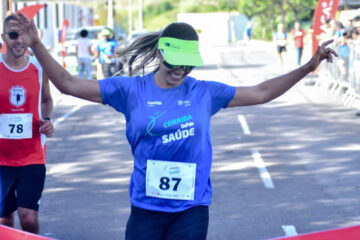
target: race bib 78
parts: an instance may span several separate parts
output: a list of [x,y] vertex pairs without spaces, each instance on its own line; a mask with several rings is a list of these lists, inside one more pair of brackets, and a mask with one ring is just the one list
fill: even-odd
[[0,138],[7,139],[25,139],[32,138],[32,123],[33,117],[31,113],[27,113],[25,114],[0,114]]

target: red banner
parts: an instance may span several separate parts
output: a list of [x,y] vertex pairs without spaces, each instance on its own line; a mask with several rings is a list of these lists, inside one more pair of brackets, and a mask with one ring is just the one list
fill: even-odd
[[315,10],[313,22],[313,33],[312,37],[313,49],[313,54],[315,53],[318,47],[319,35],[320,37],[321,33],[325,32],[326,26],[326,21],[335,18],[335,15],[338,9],[339,4],[339,0],[319,0],[317,6]]
[[0,239],[13,240],[53,240],[53,239],[30,233],[19,230],[2,225],[0,225]]
[[360,226],[353,226],[351,227],[347,227],[343,228],[333,229],[326,231],[315,232],[291,237],[287,237],[274,239],[275,240],[356,240],[360,239]]

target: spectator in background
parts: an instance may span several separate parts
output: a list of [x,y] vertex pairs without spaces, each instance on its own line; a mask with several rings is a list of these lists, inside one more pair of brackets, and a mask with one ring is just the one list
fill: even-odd
[[[356,44],[358,50],[356,56],[357,60],[356,61],[355,69],[359,69],[360,67],[360,30],[356,31],[356,33],[357,38],[356,39],[357,42],[357,46]],[[356,90],[356,91],[360,92],[360,71],[355,71]],[[359,109],[356,113],[357,116],[360,116],[360,107]]]
[[301,60],[303,51],[304,43],[304,38],[306,34],[304,30],[302,29],[301,28],[300,22],[295,22],[294,28],[291,32],[295,43],[295,47],[297,55],[297,63],[300,67],[301,63]]
[[0,53],[2,49],[2,43],[0,41]]
[[249,21],[246,26],[244,33],[244,40],[249,41],[251,39],[252,35],[252,22]]
[[349,41],[351,41],[350,37],[348,34],[344,34],[344,36],[341,36],[338,40],[338,49],[337,47],[339,57],[337,62],[339,67],[340,73],[340,81],[348,81],[349,60],[350,56],[350,52]]
[[101,33],[101,36],[104,38],[98,43],[96,51],[96,57],[99,57],[99,60],[102,66],[102,68],[103,74],[105,78],[109,77],[113,75],[117,72],[117,59],[115,55],[115,50],[118,44],[117,43],[113,36],[112,30],[108,28],[104,28]]
[[355,20],[351,19],[345,23],[345,31],[348,35],[351,38],[355,37],[353,36],[355,33],[356,29],[354,25],[354,21]]
[[333,38],[335,39],[335,43],[339,42],[338,41],[338,40],[342,41],[341,38],[343,35],[344,37],[345,30],[344,26],[341,22],[337,21],[335,21],[335,25],[334,29]]
[[327,19],[325,25],[323,26],[325,26],[322,33],[319,35],[317,35],[317,39],[319,40],[319,44],[320,44],[325,41],[329,39],[334,39],[335,25],[335,20],[329,19]]
[[[92,45],[88,37],[88,32],[86,29],[82,29],[80,33],[80,37],[77,42],[76,49],[76,53],[78,61],[78,77],[80,78],[84,78],[91,79],[92,77],[92,66],[91,59],[92,51],[91,49]],[[85,74],[86,71],[86,76]]]
[[273,38],[276,45],[278,54],[279,56],[281,67],[284,68],[283,54],[287,51],[286,47],[287,43],[287,34],[285,31],[283,24],[278,24],[277,29],[277,33],[276,31]]
[[[355,82],[355,92],[356,90],[359,94],[360,92],[360,71],[357,69],[360,69],[360,16],[354,18],[355,22],[354,24],[355,28],[353,44],[354,50],[353,49],[354,57],[354,64]],[[357,116],[360,116],[360,108],[356,113]]]
[[355,36],[354,38],[358,41],[356,41],[359,45],[357,46],[360,46],[360,37],[359,39],[360,31],[360,20],[356,22],[355,25]]
[[[104,77],[102,69],[102,65],[99,58],[97,49],[97,45],[96,45],[92,47],[92,54],[93,52],[95,56],[94,60],[96,65],[96,79],[103,79]],[[103,37],[101,33],[101,32],[97,34],[97,38],[98,42],[102,41]]]

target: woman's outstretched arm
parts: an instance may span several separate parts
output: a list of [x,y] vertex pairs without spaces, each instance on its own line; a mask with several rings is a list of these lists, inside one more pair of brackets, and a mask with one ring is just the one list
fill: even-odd
[[308,74],[316,69],[323,60],[327,60],[328,62],[332,62],[334,56],[338,57],[337,54],[333,49],[326,47],[334,41],[330,40],[321,45],[317,50],[315,54],[308,63],[286,74],[270,79],[259,84],[255,86],[247,87],[237,87],[236,90],[235,95],[231,102],[229,103],[228,107],[244,106],[251,105],[260,104],[268,102],[278,97],[284,93],[288,90]]
[[70,95],[90,101],[102,103],[102,99],[99,84],[97,80],[91,80],[78,78],[74,77],[61,66],[48,52],[44,46],[41,42],[38,36],[37,29],[35,25],[33,19],[31,22],[23,13],[19,12],[19,13],[13,15],[16,20],[12,22],[11,29],[9,30],[18,32],[24,42],[24,44],[30,46],[35,56],[40,63],[44,70],[47,74],[49,78],[53,83],[62,93]]

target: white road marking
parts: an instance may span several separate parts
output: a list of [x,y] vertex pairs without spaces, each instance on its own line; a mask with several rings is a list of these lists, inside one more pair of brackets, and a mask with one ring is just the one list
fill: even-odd
[[246,135],[250,135],[251,133],[251,132],[244,116],[242,115],[237,115],[238,119],[238,122],[239,120],[241,127],[242,125],[243,133]]
[[299,234],[297,232],[295,226],[291,225],[285,225],[283,226],[282,227],[283,231],[285,232],[285,236],[295,236]]
[[263,160],[260,153],[256,150],[255,150],[253,151],[252,152],[252,156],[254,160],[255,164],[259,171],[260,176],[262,179],[265,187],[270,189],[274,188],[274,184],[273,183],[270,175],[266,168],[265,162]]
[[53,124],[54,126],[55,128],[56,126],[56,125],[64,121],[70,116],[81,108],[83,106],[76,106],[74,107],[68,112],[55,120]]

